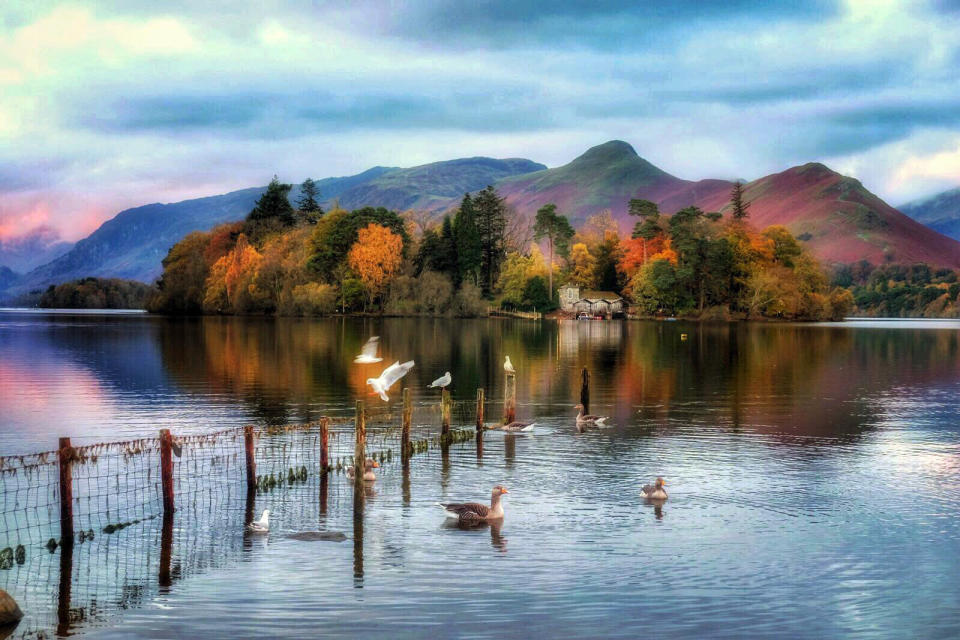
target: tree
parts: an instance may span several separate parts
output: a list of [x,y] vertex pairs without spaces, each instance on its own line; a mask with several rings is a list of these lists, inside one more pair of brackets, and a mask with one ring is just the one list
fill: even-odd
[[480,272],[482,261],[482,248],[480,232],[477,224],[476,213],[473,201],[466,193],[454,218],[453,224],[456,240],[456,252],[459,269],[459,275],[458,282],[468,281],[475,285],[479,282]]
[[262,195],[246,218],[248,235],[259,240],[267,233],[291,226],[295,223],[294,211],[288,199],[288,195],[293,186],[289,184],[282,184],[275,175]]
[[[333,209],[319,220],[312,234],[311,243],[314,251],[309,263],[309,268],[331,283],[335,280],[335,270],[345,260],[350,249],[357,240],[359,230],[371,223],[386,227],[402,238],[404,250],[409,239],[404,221],[398,214],[381,207],[365,207],[348,213],[341,209]],[[401,261],[406,252],[401,252]]]
[[539,311],[550,311],[554,307],[552,297],[548,291],[547,284],[541,276],[535,276],[527,281],[524,288],[522,298],[523,302],[523,306]]
[[298,202],[299,211],[309,214],[308,220],[314,220],[323,214],[323,212],[318,201],[320,194],[315,182],[309,176],[301,185],[301,196]]
[[403,238],[386,227],[375,223],[371,223],[357,232],[357,240],[351,248],[348,255],[348,263],[363,283],[371,304],[396,274],[402,263]]
[[596,259],[595,272],[595,280],[600,290],[618,292],[622,290],[624,283],[621,279],[621,274],[617,267],[622,255],[622,250],[620,246],[619,236],[614,232],[607,232],[605,238],[597,247],[594,254]]
[[477,227],[480,238],[481,257],[480,272],[483,290],[486,296],[490,294],[499,275],[500,269],[506,255],[504,247],[504,237],[506,226],[506,207],[504,201],[497,193],[492,186],[488,186],[477,194],[473,201],[476,213]]
[[534,228],[535,240],[547,239],[549,257],[548,266],[548,289],[551,299],[553,295],[553,268],[555,251],[563,256],[567,254],[569,241],[574,235],[574,230],[565,216],[557,213],[555,204],[550,203],[543,206],[537,211]]
[[634,227],[632,238],[642,238],[642,254],[643,262],[647,261],[647,242],[652,240],[662,234],[663,230],[660,221],[660,213],[657,205],[649,200],[631,199],[629,203],[629,214],[640,218]]
[[570,273],[570,282],[584,288],[592,288],[594,283],[596,260],[590,253],[585,243],[577,243],[572,246],[569,259]]
[[440,255],[436,256],[434,263],[434,269],[450,277],[454,284],[459,284],[459,269],[457,247],[457,242],[452,222],[449,216],[444,216],[442,224],[440,238]]
[[744,200],[743,183],[736,180],[731,192],[731,197],[732,215],[734,220],[741,221],[748,217],[750,203]]
[[193,314],[202,312],[206,279],[210,266],[204,257],[210,240],[210,235],[203,232],[194,232],[189,234],[172,247],[162,262],[164,271],[158,282],[158,292],[148,301],[147,308],[153,312],[184,314]]

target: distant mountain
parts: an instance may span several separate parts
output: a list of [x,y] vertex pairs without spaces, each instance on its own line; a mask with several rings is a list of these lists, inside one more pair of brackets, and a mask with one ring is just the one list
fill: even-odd
[[0,291],[2,291],[16,282],[20,277],[20,275],[5,266],[0,266]]
[[[815,255],[826,262],[851,262],[863,259],[879,264],[886,262],[926,262],[936,265],[960,267],[960,244],[910,219],[864,188],[859,181],[839,174],[818,163],[810,163],[759,179],[745,184],[745,196],[750,203],[750,219],[757,226],[784,225],[806,242]],[[565,166],[502,180],[495,186],[522,215],[531,215],[543,204],[552,202],[577,225],[598,211],[609,208],[623,231],[629,233],[635,221],[626,214],[629,198],[642,198],[657,202],[663,212],[671,213],[693,204],[707,211],[726,211],[733,182],[721,180],[687,181],[668,174],[637,155],[630,145],[621,141],[612,141],[593,148]]]
[[[64,254],[32,270],[12,285],[0,288],[10,295],[88,276],[122,278],[150,282],[161,274],[161,262],[173,244],[192,231],[207,230],[219,224],[244,219],[266,187],[256,187],[214,196],[167,204],[151,204],[122,211]],[[335,199],[348,209],[368,205],[403,209],[413,207],[435,210],[445,209],[457,202],[464,192],[478,190],[505,176],[515,173],[543,169],[544,165],[521,159],[500,160],[478,157],[439,162],[411,168],[375,167],[354,176],[322,179],[317,181],[324,204],[329,207]],[[289,196],[294,204],[301,195],[296,186]]]
[[901,211],[915,220],[947,236],[960,240],[960,187],[926,198],[913,201],[900,207]]
[[6,266],[12,270],[24,273],[36,267],[46,263],[66,253],[74,245],[63,240],[57,230],[45,225],[41,225],[20,236],[0,238],[0,266]]

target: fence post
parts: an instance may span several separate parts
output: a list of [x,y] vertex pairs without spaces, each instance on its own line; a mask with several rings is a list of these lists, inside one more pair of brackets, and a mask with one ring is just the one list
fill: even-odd
[[244,428],[244,438],[246,469],[246,478],[248,491],[255,490],[257,483],[255,455],[254,434],[252,425],[246,425]]
[[583,406],[583,414],[589,414],[590,395],[589,386],[590,375],[587,367],[582,367],[581,379],[580,402]]
[[173,462],[172,457],[172,436],[168,428],[160,430],[160,456],[164,517],[170,517],[174,512]]
[[327,475],[329,468],[329,417],[321,417],[320,422],[321,450],[320,453],[320,473],[323,475]]
[[476,430],[479,435],[484,429],[484,388],[477,388],[476,413]]
[[503,424],[510,424],[516,420],[516,381],[515,374],[507,373],[505,383],[504,407],[503,420]]
[[363,401],[357,400],[356,404],[355,427],[354,480],[355,489],[362,491],[364,484],[363,478],[365,471],[365,463],[366,459],[365,450],[366,437],[365,428],[365,413]]
[[71,438],[59,438],[58,458],[59,466],[60,519],[61,544],[72,544],[74,537],[73,519],[72,462],[74,455],[74,451],[71,444]]
[[441,434],[444,438],[449,435],[451,418],[451,414],[452,400],[450,392],[446,389],[442,389],[441,394],[441,411],[442,419]]
[[409,388],[402,389],[402,399],[403,403],[402,416],[401,443],[401,460],[405,462],[409,459],[411,451],[410,438],[410,432],[412,417],[412,408],[411,393]]

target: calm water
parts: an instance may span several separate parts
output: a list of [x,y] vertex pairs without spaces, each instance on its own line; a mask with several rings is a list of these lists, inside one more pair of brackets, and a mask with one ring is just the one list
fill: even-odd
[[[518,369],[518,417],[539,423],[529,438],[487,433],[481,457],[472,441],[414,458],[408,475],[396,464],[385,464],[374,491],[357,507],[343,477],[334,476],[321,504],[315,483],[256,500],[276,513],[271,534],[266,540],[244,539],[242,504],[227,501],[205,525],[209,540],[191,531],[189,515],[177,525],[173,584],[157,588],[156,569],[160,525],[153,521],[130,529],[147,550],[130,559],[120,545],[87,562],[81,545],[73,585],[75,615],[65,632],[103,638],[260,637],[343,636],[513,638],[543,637],[960,638],[960,323],[854,321],[840,325],[697,326],[671,323],[385,320],[162,319],[143,316],[0,313],[0,456],[53,449],[59,435],[80,443],[154,435],[164,426],[181,435],[250,423],[281,424],[350,413],[354,400],[364,395],[369,370],[350,363],[369,334],[380,334],[384,358],[418,361],[405,382],[414,392],[420,431],[429,431],[434,399],[423,387],[449,368],[456,401],[471,402],[478,387],[487,388],[491,420],[501,411],[502,357],[508,353]],[[496,482],[510,487],[503,526],[468,530],[447,527],[436,501],[485,499]],[[56,555],[37,556],[38,561],[0,573],[0,587],[49,594],[50,609],[57,605]],[[583,365],[592,371],[592,412],[611,416],[611,429],[578,435],[572,419]],[[661,509],[642,503],[637,488],[657,475],[666,477],[671,498]],[[344,542],[301,542],[286,534],[316,528],[346,533]],[[42,627],[57,611],[30,611],[20,634]]]

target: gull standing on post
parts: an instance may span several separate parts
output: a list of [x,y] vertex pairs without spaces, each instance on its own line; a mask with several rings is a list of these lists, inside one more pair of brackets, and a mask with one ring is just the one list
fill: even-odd
[[361,354],[354,358],[354,363],[362,364],[375,363],[382,361],[382,358],[377,356],[379,341],[379,336],[373,336],[365,343],[361,350]]
[[515,374],[515,369],[511,361],[509,356],[505,356],[505,361],[503,367],[505,372],[511,374]]
[[378,378],[368,378],[365,382],[373,388],[372,394],[378,394],[383,401],[389,401],[386,391],[407,373],[415,365],[413,360],[400,364],[398,361],[386,368]]
[[444,389],[451,384],[452,380],[452,376],[448,370],[443,376],[433,381],[427,388],[438,388]]

